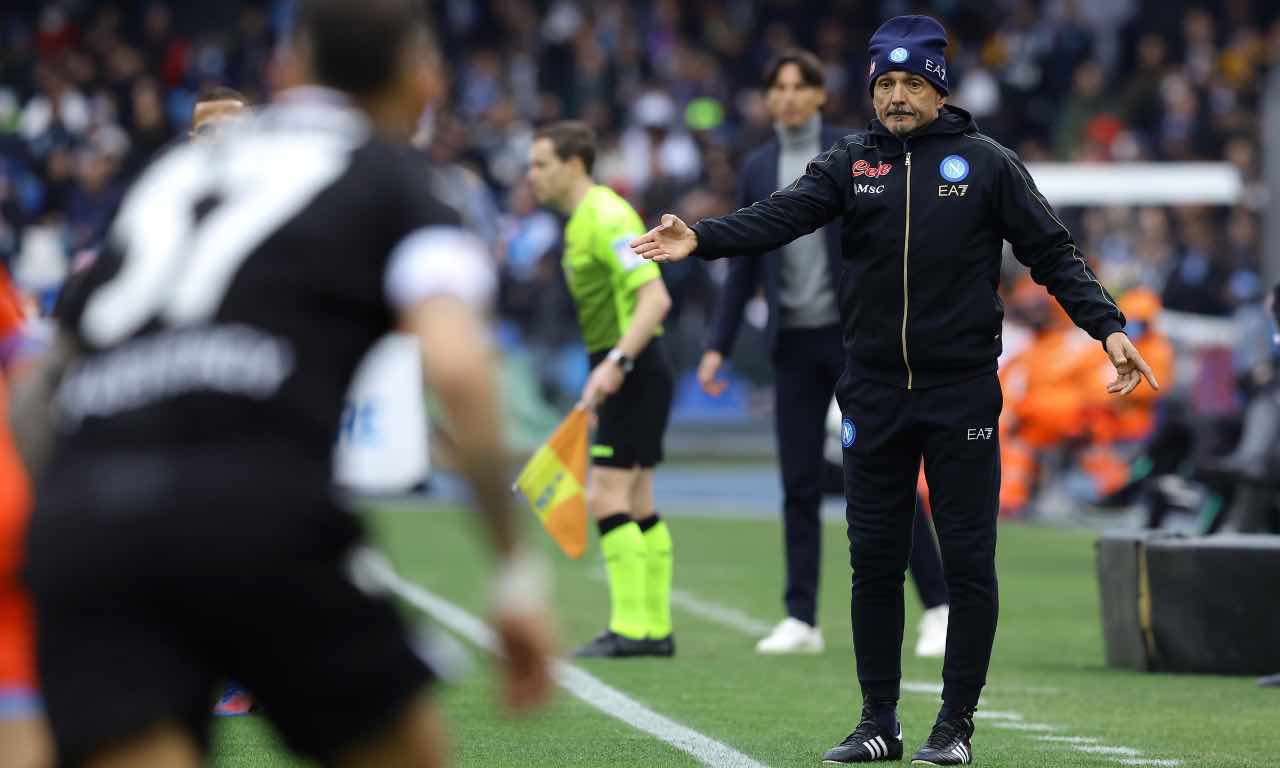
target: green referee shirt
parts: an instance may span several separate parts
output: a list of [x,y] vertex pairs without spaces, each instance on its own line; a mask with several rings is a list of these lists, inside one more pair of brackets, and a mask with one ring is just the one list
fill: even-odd
[[637,303],[636,292],[639,287],[661,277],[658,265],[634,254],[628,243],[645,231],[642,221],[628,202],[607,187],[598,184],[591,188],[566,223],[564,255],[562,262],[569,290],[575,304],[579,323],[588,353],[612,348],[618,342],[633,317]]

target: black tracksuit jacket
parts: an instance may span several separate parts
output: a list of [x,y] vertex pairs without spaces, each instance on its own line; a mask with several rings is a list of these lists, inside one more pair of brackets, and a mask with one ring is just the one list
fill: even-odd
[[911,389],[946,385],[996,370],[1004,308],[997,293],[1003,241],[1011,242],[1016,259],[1030,268],[1032,279],[1048,288],[1078,326],[1100,341],[1125,327],[1125,318],[1088,266],[1070,234],[1039,191],[1015,153],[980,133],[968,112],[946,105],[934,122],[904,140],[894,136],[876,119],[867,130],[846,136],[810,163],[804,176],[762,201],[723,217],[702,220],[693,226],[699,240],[695,254],[706,259],[773,250],[838,218],[842,221],[843,268],[838,289],[848,376]]

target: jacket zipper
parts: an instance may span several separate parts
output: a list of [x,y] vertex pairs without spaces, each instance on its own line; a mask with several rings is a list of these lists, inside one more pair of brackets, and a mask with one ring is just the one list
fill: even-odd
[[911,390],[913,386],[913,373],[909,362],[907,339],[908,300],[908,268],[910,225],[911,197],[911,152],[907,151],[905,155],[906,177],[906,204],[905,227],[903,251],[903,297],[904,301],[902,322],[901,341],[903,360],[908,374],[907,389]]

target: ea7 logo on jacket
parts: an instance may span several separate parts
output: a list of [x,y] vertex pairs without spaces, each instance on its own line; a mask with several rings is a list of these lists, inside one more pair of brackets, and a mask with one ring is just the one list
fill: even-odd
[[962,197],[967,194],[968,184],[952,185],[943,184],[938,186],[938,196],[943,197],[955,196]]
[[992,427],[980,427],[978,428],[968,428],[966,437],[968,441],[981,440],[991,440],[994,430]]
[[873,165],[864,160],[857,160],[852,167],[852,177],[865,176],[874,178],[886,176],[892,170],[892,164],[884,163]]

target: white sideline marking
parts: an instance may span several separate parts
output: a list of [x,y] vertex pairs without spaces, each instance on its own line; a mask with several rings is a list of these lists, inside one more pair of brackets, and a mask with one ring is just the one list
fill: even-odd
[[[732,629],[749,636],[757,637],[770,633],[772,627],[740,610],[706,600],[684,590],[673,589],[671,593],[672,604],[696,615],[701,619]],[[1100,740],[1093,737],[1040,735],[1037,740],[1068,745],[1078,751],[1090,754],[1121,756],[1118,762],[1125,765],[1173,768],[1182,765],[1181,761],[1140,757],[1143,752],[1129,747],[1118,747],[1096,744]],[[975,719],[990,720],[989,726],[998,729],[1032,733],[1049,734],[1065,730],[1060,726],[1044,723],[1027,723],[1018,711],[979,710],[974,713]],[[940,695],[943,689],[942,684],[916,681],[901,681],[901,689],[904,693]],[[1055,694],[1060,691],[1055,688],[1033,687],[1002,687],[1001,690],[1029,693]],[[592,578],[598,581],[607,581],[607,575],[601,570],[592,571]]]
[[984,719],[1014,721],[1022,721],[1024,718],[1022,714],[1017,712],[981,710],[977,710],[974,714],[974,719]]
[[770,633],[773,627],[739,610],[702,599],[684,590],[671,589],[671,605],[681,608],[697,615],[702,618],[732,629],[753,637],[762,637]]
[[[557,683],[577,698],[600,711],[677,748],[707,766],[731,768],[766,768],[763,764],[732,748],[655,712],[573,664],[557,660],[554,671]],[[401,577],[384,561],[378,562],[370,561],[365,563],[381,585],[415,607],[432,616],[439,622],[485,650],[496,652],[497,646],[495,636],[486,624],[456,605]]]
[[[671,589],[671,604],[689,612],[706,621],[734,630],[751,637],[762,637],[774,630],[772,626],[738,609],[707,600],[685,590]],[[913,681],[901,681],[901,690],[906,693],[936,695],[941,695],[944,686],[940,683]],[[1047,691],[1056,693],[1057,689],[1039,688],[1002,688],[1002,690],[1016,690],[1026,692],[1042,692]],[[602,570],[592,570],[591,579],[601,582],[607,582],[607,574]]]
[[990,722],[990,727],[1005,730],[1028,732],[1054,732],[1063,730],[1062,726],[1040,723],[1010,722],[1005,721]]
[[1071,747],[1078,751],[1089,754],[1112,755],[1128,757],[1138,757],[1142,754],[1139,750],[1128,747],[1122,747],[1099,745],[1092,745],[1078,744]]
[[[1011,686],[998,684],[994,686],[999,692],[1006,693],[1032,694],[1043,696],[1051,696],[1061,694],[1060,689],[1047,687],[1027,686]],[[908,693],[942,695],[943,687],[941,683],[902,681],[901,690]]]

